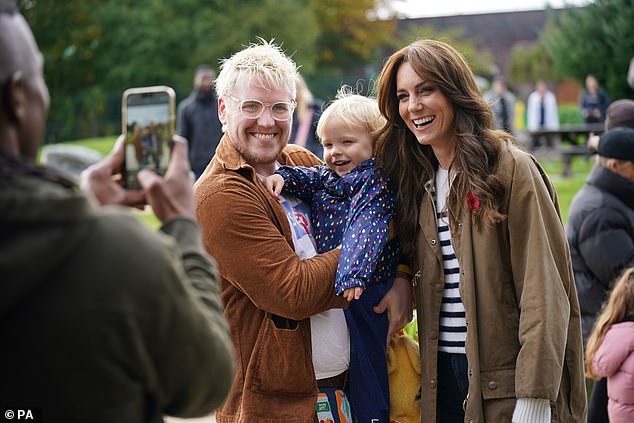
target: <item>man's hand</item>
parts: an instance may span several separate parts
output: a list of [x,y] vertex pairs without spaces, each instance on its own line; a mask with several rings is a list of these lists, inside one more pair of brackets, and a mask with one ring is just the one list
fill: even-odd
[[141,170],[138,175],[139,182],[143,188],[147,201],[151,206],[156,216],[161,222],[180,217],[194,218],[193,191],[194,176],[190,168],[187,141],[182,137],[174,135],[173,139],[174,143],[170,161],[165,177],[160,176],[148,169]]
[[282,176],[278,174],[274,174],[265,178],[265,183],[266,187],[273,195],[279,201],[279,196],[284,186],[285,182]]
[[413,317],[410,281],[404,278],[396,277],[392,287],[381,300],[378,305],[373,308],[375,313],[379,313],[388,312],[389,325],[386,343],[389,344],[393,334],[401,329],[411,321]]
[[80,183],[80,188],[86,193],[93,196],[97,200],[100,205],[104,205],[115,204],[141,208],[145,205],[145,195],[143,191],[127,190],[121,185],[121,173],[123,169],[125,154],[125,139],[122,134],[117,140],[113,149],[109,155],[103,160],[89,167],[81,174]]

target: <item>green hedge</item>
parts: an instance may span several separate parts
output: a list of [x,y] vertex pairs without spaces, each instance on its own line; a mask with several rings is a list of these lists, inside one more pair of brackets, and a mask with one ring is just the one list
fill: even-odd
[[558,112],[559,116],[560,124],[577,124],[584,123],[583,117],[580,110],[578,105],[573,103],[566,103],[558,106]]

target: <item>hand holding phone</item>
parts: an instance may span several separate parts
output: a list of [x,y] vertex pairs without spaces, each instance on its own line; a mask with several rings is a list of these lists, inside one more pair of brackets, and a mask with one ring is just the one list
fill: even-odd
[[138,179],[145,193],[145,197],[148,203],[152,208],[156,216],[161,222],[180,217],[194,218],[193,191],[194,175],[189,165],[187,140],[175,134],[173,144],[172,157],[165,176],[161,177],[148,169],[142,169],[138,175]]
[[141,189],[136,175],[142,169],[150,169],[160,175],[164,175],[169,162],[172,136],[174,135],[175,105],[175,94],[172,88],[165,86],[131,88],[124,91],[122,99],[122,119],[123,133],[125,137],[125,162],[123,180],[124,186],[130,189]]
[[115,178],[122,174],[125,157],[125,139],[122,134],[117,140],[110,154],[101,161],[90,166],[81,173],[80,180],[80,187],[82,191],[91,196],[101,205],[115,204],[141,208],[145,205],[145,197],[142,191],[127,190],[121,186],[120,179]]
[[85,193],[94,197],[100,205],[124,205],[142,208],[146,204],[150,204],[157,218],[162,222],[179,217],[193,218],[193,174],[190,168],[188,157],[188,145],[185,139],[176,135],[173,138],[173,153],[166,174],[162,177],[148,169],[142,169],[138,176],[143,190],[130,190],[123,188],[116,176],[121,174],[123,169],[125,137],[121,135],[117,141],[111,153],[103,160],[87,168],[81,175],[80,187]]

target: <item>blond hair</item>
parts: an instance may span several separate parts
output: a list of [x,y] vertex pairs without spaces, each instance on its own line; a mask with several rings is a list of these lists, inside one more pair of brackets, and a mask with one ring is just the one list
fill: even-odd
[[386,122],[385,118],[380,113],[376,99],[363,96],[355,93],[351,87],[344,85],[338,91],[334,101],[327,107],[320,117],[316,130],[317,136],[321,139],[323,138],[324,128],[329,119],[339,118],[347,127],[364,129],[369,133],[372,141],[373,151],[375,146],[378,133]]
[[596,380],[601,379],[593,373],[592,364],[593,359],[607,332],[613,324],[628,321],[634,321],[634,266],[626,269],[616,283],[611,292],[608,299],[595,323],[593,330],[588,340],[585,353],[585,372],[587,377]]
[[279,87],[286,89],[290,95],[290,99],[294,100],[296,95],[296,80],[298,76],[296,64],[283,52],[280,46],[274,44],[273,40],[269,41],[259,38],[259,43],[254,43],[221,62],[220,72],[215,82],[215,86],[218,97],[222,97],[227,94],[237,85],[238,81],[245,80],[247,84],[256,83],[260,88],[268,89]]

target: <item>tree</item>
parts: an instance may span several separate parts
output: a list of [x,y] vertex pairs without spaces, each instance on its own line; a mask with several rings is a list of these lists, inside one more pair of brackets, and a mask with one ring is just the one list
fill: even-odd
[[317,64],[318,71],[336,75],[342,75],[353,73],[359,68],[367,64],[377,61],[381,47],[390,42],[394,37],[396,28],[394,20],[389,15],[384,19],[378,19],[377,13],[379,9],[389,10],[388,0],[310,0],[309,5],[315,16],[320,32],[316,43],[318,51]]
[[317,59],[316,39],[318,34],[317,21],[306,0],[243,0],[239,2],[227,0],[74,0],[19,0],[19,6],[32,27],[46,61],[45,75],[53,99],[49,120],[48,140],[55,140],[97,135],[85,132],[82,127],[95,131],[96,125],[81,125],[82,120],[109,120],[118,126],[121,92],[127,87],[163,84],[173,86],[181,98],[191,90],[194,70],[198,64],[207,63],[217,68],[220,59],[228,57],[257,38],[274,39],[308,72],[314,72]]
[[531,43],[518,43],[513,46],[508,65],[509,82],[513,84],[533,84],[539,80],[553,81],[558,79],[556,73],[555,75],[553,60],[541,40]]
[[554,30],[544,34],[544,43],[554,62],[555,69],[559,75],[573,77],[582,83],[588,73],[594,74],[606,89],[611,99],[625,98],[633,94],[626,82],[627,67],[634,52],[634,10],[631,0],[596,0],[583,8],[570,8],[559,14],[551,13],[548,20],[554,24]]

